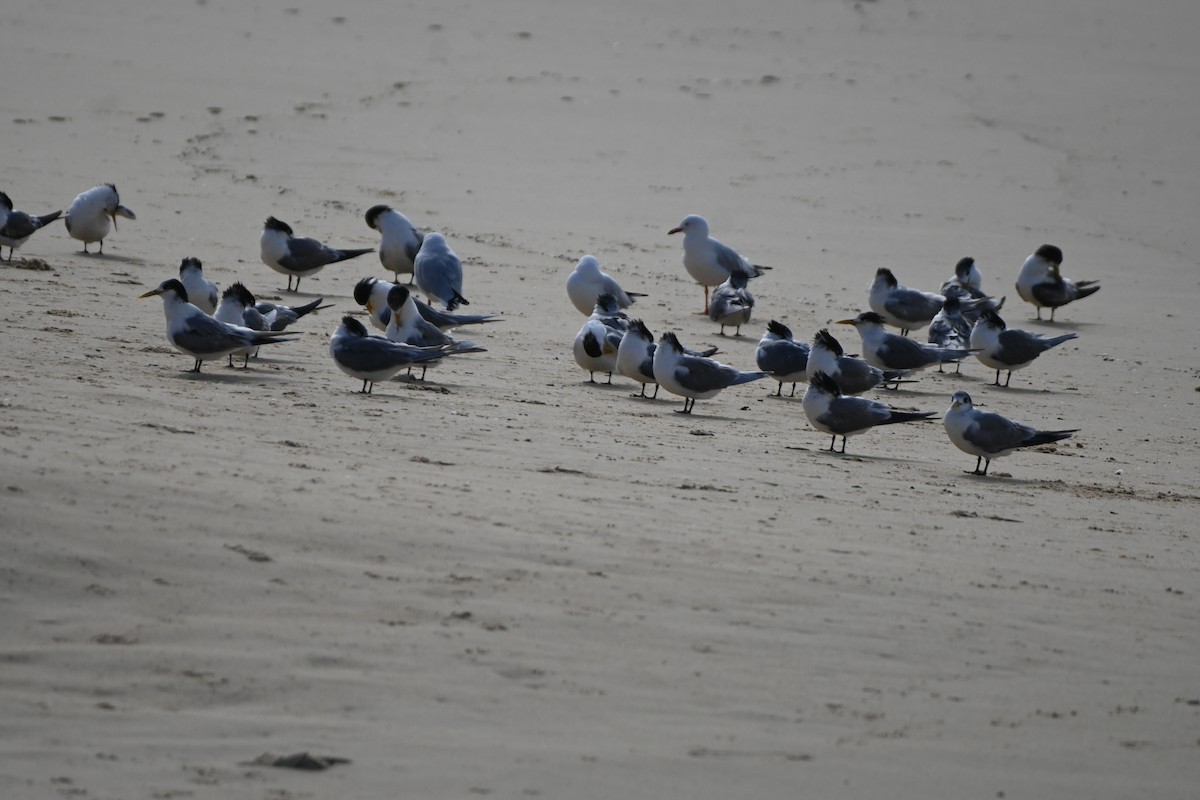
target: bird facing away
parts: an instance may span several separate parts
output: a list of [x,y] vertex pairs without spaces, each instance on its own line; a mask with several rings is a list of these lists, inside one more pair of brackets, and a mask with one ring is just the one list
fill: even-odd
[[995,311],[985,310],[970,332],[970,347],[976,350],[976,358],[986,366],[996,370],[995,385],[1000,386],[1000,371],[1008,371],[1004,387],[1008,387],[1013,371],[1026,367],[1047,350],[1069,340],[1077,338],[1077,333],[1068,333],[1051,338],[1027,331],[1007,328],[1003,319]]
[[[291,226],[271,216],[265,222],[260,238],[260,252],[262,261],[271,269],[288,277],[287,291],[298,291],[301,278],[318,274],[325,266],[373,252],[373,248],[348,249],[344,250],[331,247],[311,238],[295,237]],[[295,289],[291,286],[295,277]]]
[[83,252],[88,253],[88,243],[99,242],[98,253],[103,254],[103,242],[110,229],[110,219],[112,229],[117,230],[116,220],[118,216],[133,220],[137,218],[132,210],[122,205],[115,184],[108,183],[94,187],[79,194],[70,205],[64,219],[67,230],[70,236],[83,242],[84,248]]
[[[354,300],[367,310],[371,325],[381,331],[386,331],[391,318],[391,311],[387,304],[388,294],[394,286],[399,285],[372,277],[359,280],[353,291]],[[422,317],[431,322],[443,331],[462,326],[500,321],[499,316],[486,314],[481,315],[454,314],[436,310],[413,295],[413,299]]]
[[635,298],[646,295],[626,292],[613,277],[601,270],[598,260],[593,255],[584,255],[567,278],[566,285],[567,294],[573,305],[585,316],[591,315],[598,297],[606,293],[612,295],[620,308],[625,309],[635,302]]
[[878,386],[899,385],[904,377],[910,374],[910,370],[882,370],[857,357],[845,354],[840,342],[826,329],[821,329],[815,336],[810,350],[806,373],[809,381],[818,370],[835,380],[843,395],[858,395]]
[[611,384],[612,373],[616,367],[619,348],[628,327],[627,315],[618,308],[615,298],[609,294],[601,294],[597,299],[593,313],[578,332],[573,343],[573,354],[578,365],[589,373],[589,382],[595,383],[594,374],[598,372],[607,372],[608,379],[606,383]]
[[708,313],[709,319],[721,325],[721,336],[726,326],[735,326],[735,336],[740,336],[740,326],[749,322],[755,299],[747,287],[749,277],[745,272],[736,271],[713,291]]
[[960,391],[953,394],[950,406],[943,418],[945,430],[952,443],[965,453],[977,456],[977,462],[971,474],[985,476],[991,460],[1010,454],[1018,449],[1053,443],[1070,437],[1080,429],[1042,431],[995,413],[982,411],[974,407],[971,397],[966,392]]
[[710,358],[689,354],[681,345],[675,333],[667,332],[662,335],[653,355],[653,373],[656,382],[667,391],[685,398],[683,409],[677,413],[691,413],[696,399],[709,399],[725,388],[768,377],[766,372],[743,372]]
[[809,344],[795,341],[791,330],[785,325],[775,320],[770,320],[756,350],[756,363],[759,369],[765,372],[779,383],[775,396],[781,396],[783,383],[791,382],[792,388],[790,396],[794,397],[797,383],[808,380],[807,372],[811,348]]
[[[969,348],[972,324],[967,321],[962,312],[959,294],[945,294],[945,303],[929,325],[928,342],[942,348],[957,349]],[[961,370],[961,362],[957,362],[955,370],[956,374]],[[943,372],[943,366],[939,363],[938,371]]]
[[[802,401],[802,406],[811,425],[817,430],[832,435],[829,451],[845,453],[846,437],[867,431],[875,426],[925,420],[937,412],[903,412],[893,410],[888,404],[867,398],[843,395],[835,381],[823,372],[818,371],[812,375]],[[836,438],[840,435],[843,439],[840,451],[835,451]]]
[[888,268],[879,268],[869,289],[868,302],[870,309],[879,315],[888,324],[900,329],[902,335],[906,335],[912,330],[917,330],[928,325],[942,307],[944,300],[943,295],[911,289],[900,284]]
[[956,295],[960,297],[979,297],[986,296],[982,291],[982,275],[973,257],[963,257],[955,264],[955,275],[943,282],[939,292],[944,296]]
[[704,287],[705,295],[704,315],[709,313],[709,289],[723,283],[735,272],[742,272],[751,277],[759,277],[767,267],[752,264],[732,248],[709,236],[709,226],[707,220],[700,215],[692,214],[685,217],[679,225],[669,230],[668,234],[683,233],[683,249],[682,262],[691,277]]
[[368,335],[366,328],[354,317],[344,316],[340,325],[331,336],[330,353],[337,367],[345,374],[364,381],[360,394],[372,394],[374,383],[391,377],[409,367],[437,360],[452,354],[447,347],[419,348],[391,341],[383,337]]
[[62,214],[61,210],[44,215],[36,216],[22,211],[14,210],[12,201],[6,193],[0,191],[0,260],[3,256],[2,249],[5,245],[10,248],[8,261],[12,261],[15,250],[21,247],[33,233],[59,218]]
[[392,272],[398,282],[400,274],[410,274],[410,286],[413,280],[415,259],[423,241],[423,235],[408,219],[405,215],[386,205],[373,205],[365,214],[365,224],[381,233],[381,240],[378,252],[380,261],[385,269]]
[[840,320],[837,324],[845,324],[855,326],[862,338],[863,358],[870,364],[884,370],[920,370],[932,365],[960,360],[970,354],[970,350],[958,348],[943,348],[918,342],[901,335],[891,333],[885,330],[883,317],[872,311],[861,313],[853,319]]
[[463,287],[463,268],[459,258],[450,247],[440,232],[429,232],[425,236],[415,260],[414,272],[415,282],[420,291],[424,293],[430,303],[436,301],[442,304],[446,311],[452,311],[460,305],[470,305],[462,293]]
[[[225,289],[213,316],[219,321],[232,325],[245,327],[258,331],[270,331],[261,313],[255,307],[255,297],[241,282],[235,282]],[[243,369],[248,369],[248,360],[251,355],[257,355],[258,346],[248,346],[229,353],[229,366],[233,367],[233,356],[240,356],[244,358]]]
[[232,325],[213,318],[188,301],[186,289],[178,279],[171,278],[163,282],[156,288],[142,294],[140,299],[158,295],[162,298],[167,325],[167,339],[179,351],[192,356],[195,360],[195,365],[191,372],[200,372],[202,361],[220,359],[244,348],[291,340],[282,338],[269,331],[258,331],[239,325]]
[[[388,296],[388,305],[391,312],[391,318],[384,335],[391,341],[418,347],[447,347],[455,354],[471,352],[486,352],[485,348],[480,347],[469,341],[458,341],[421,316],[413,296],[407,286],[396,284],[390,289]],[[426,369],[441,362],[425,362],[421,364],[422,371],[419,380],[425,380]]]
[[1061,276],[1062,250],[1054,245],[1044,244],[1025,260],[1016,282],[1017,293],[1021,298],[1034,305],[1037,311],[1037,319],[1041,320],[1041,308],[1049,308],[1051,312],[1050,321],[1054,322],[1054,315],[1057,308],[1091,295],[1100,290],[1098,280],[1072,281]]
[[[646,385],[652,383],[656,386],[650,399],[656,399],[659,387],[654,378],[653,367],[654,353],[657,347],[652,333],[642,320],[631,320],[618,348],[616,369],[620,374],[641,384],[641,392],[633,397],[644,398]],[[718,352],[718,348],[713,347],[700,351],[684,348],[688,354],[703,357],[710,357]]]
[[179,269],[179,280],[184,286],[188,294],[189,301],[208,314],[212,315],[216,311],[219,296],[217,286],[204,276],[201,261],[194,257],[185,257],[181,262]]

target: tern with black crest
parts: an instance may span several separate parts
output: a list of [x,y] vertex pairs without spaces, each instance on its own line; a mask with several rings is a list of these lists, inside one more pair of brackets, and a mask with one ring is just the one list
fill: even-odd
[[[296,237],[290,225],[271,216],[265,222],[260,238],[260,253],[262,261],[271,269],[288,277],[287,291],[298,291],[301,279],[318,273],[326,266],[373,252],[373,248],[345,249],[334,248],[312,238]],[[295,289],[291,286],[295,277]]]
[[1050,308],[1050,321],[1054,322],[1055,309],[1089,296],[1100,290],[1098,280],[1072,281],[1061,276],[1062,250],[1054,245],[1044,244],[1025,260],[1016,282],[1016,290],[1021,298],[1034,305],[1037,311],[1037,319],[1041,320],[1041,308]]
[[15,250],[21,247],[33,233],[61,217],[61,210],[44,215],[33,215],[14,209],[12,201],[6,193],[0,191],[0,261],[3,257],[2,247],[9,246],[9,256],[8,261],[12,261]]
[[[811,376],[802,403],[805,414],[814,429],[832,435],[829,452],[845,453],[847,437],[865,432],[876,426],[926,420],[937,412],[907,412],[897,411],[885,403],[867,398],[844,395],[834,380],[823,372],[818,371]],[[841,450],[834,450],[838,435],[842,437]]]
[[792,383],[791,397],[795,395],[797,382],[808,380],[808,367],[811,348],[808,343],[794,341],[791,329],[776,320],[770,320],[756,350],[756,363],[759,369],[765,372],[779,384],[775,396],[781,396],[783,383]]
[[744,372],[710,358],[689,354],[681,345],[675,333],[667,332],[662,335],[653,355],[653,373],[656,382],[669,392],[684,397],[684,406],[678,413],[691,413],[696,399],[711,399],[723,389],[768,377],[766,372]]
[[106,183],[80,193],[71,204],[64,218],[65,225],[70,236],[82,242],[84,247],[83,253],[88,253],[88,243],[99,242],[98,254],[103,254],[103,242],[111,229],[117,230],[117,216],[133,220],[137,218],[132,210],[121,204],[119,195],[114,184]]
[[1001,371],[1007,371],[1004,387],[1008,387],[1013,371],[1026,367],[1046,351],[1067,341],[1077,338],[1077,333],[1068,333],[1050,338],[1032,332],[1008,328],[1002,318],[995,311],[985,310],[971,330],[969,341],[977,359],[986,366],[997,371],[994,385],[1001,386],[999,379]]
[[386,205],[381,204],[370,207],[365,215],[365,221],[369,227],[380,232],[379,260],[385,269],[392,272],[398,282],[400,274],[408,274],[412,285],[415,259],[420,249],[424,236],[408,219],[405,215]]

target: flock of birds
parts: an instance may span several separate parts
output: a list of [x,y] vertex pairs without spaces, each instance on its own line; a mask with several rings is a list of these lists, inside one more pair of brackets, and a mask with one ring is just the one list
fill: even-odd
[[[644,320],[630,319],[626,311],[640,295],[624,290],[612,276],[602,271],[596,257],[585,255],[565,282],[569,299],[587,318],[573,341],[574,359],[594,383],[596,373],[619,374],[642,385],[636,397],[645,398],[647,385],[660,387],[685,399],[680,413],[691,413],[696,400],[713,398],[725,388],[769,377],[778,382],[777,397],[786,383],[808,382],[801,404],[811,427],[831,436],[830,451],[844,453],[847,438],[881,425],[929,420],[936,412],[900,412],[884,402],[859,396],[876,387],[896,389],[927,367],[960,363],[971,355],[995,372],[994,386],[1008,387],[1013,372],[1028,366],[1049,349],[1078,337],[1074,332],[1052,337],[1008,327],[998,313],[1005,303],[982,292],[982,276],[973,258],[963,258],[937,294],[905,287],[888,268],[879,268],[867,294],[867,310],[837,323],[855,327],[861,339],[862,356],[848,355],[827,328],[819,330],[810,343],[795,340],[788,326],[771,319],[756,349],[756,371],[743,371],[712,358],[717,348],[700,351],[683,347],[676,332],[665,332],[656,343]],[[683,233],[683,265],[691,277],[705,289],[705,314],[721,328],[734,327],[736,336],[750,320],[755,300],[747,285],[771,267],[754,264],[710,235],[706,219],[690,214],[667,234]],[[955,392],[942,419],[949,440],[961,450],[978,458],[972,474],[985,475],[992,460],[1024,448],[1061,441],[1079,430],[1041,430],[976,407],[967,392]],[[1016,280],[1018,296],[1054,317],[1056,309],[1099,291],[1097,281],[1071,281],[1061,276],[1062,251],[1054,245],[1043,245],[1027,258]],[[907,334],[929,327],[928,342],[916,341]]]
[[[874,388],[896,389],[924,369],[975,358],[995,373],[994,386],[1008,387],[1013,372],[1028,366],[1046,351],[1077,336],[1073,332],[1053,337],[1008,327],[998,313],[1005,303],[982,292],[982,276],[973,259],[963,258],[936,294],[905,287],[888,268],[879,268],[868,292],[867,310],[837,323],[855,327],[861,339],[862,356],[848,355],[827,328],[819,330],[810,343],[795,340],[786,325],[771,319],[756,349],[757,371],[743,371],[713,359],[718,349],[693,350],[682,345],[676,332],[664,332],[657,342],[644,322],[625,313],[640,295],[623,289],[592,255],[583,256],[565,281],[569,300],[587,319],[572,343],[576,361],[594,383],[596,373],[617,373],[640,384],[643,399],[650,384],[684,398],[682,413],[691,413],[696,400],[713,398],[725,388],[769,377],[783,385],[807,382],[801,405],[812,428],[832,436],[829,451],[844,453],[847,438],[882,425],[928,420],[937,412],[908,412],[860,395]],[[363,381],[361,393],[371,393],[375,383],[420,366],[422,374],[448,357],[485,351],[471,341],[456,339],[448,332],[459,327],[496,321],[499,315],[454,313],[465,304],[462,263],[440,232],[420,232],[403,214],[385,205],[375,205],[365,213],[366,224],[380,233],[379,260],[396,282],[366,277],[355,286],[354,297],[380,335],[372,335],[358,318],[346,314],[330,338],[330,356],[344,374]],[[169,343],[194,359],[193,373],[207,360],[242,357],[244,369],[261,346],[289,341],[286,328],[323,307],[323,297],[295,308],[258,300],[239,280],[220,292],[204,275],[200,260],[184,257],[178,274],[140,296],[162,298]],[[705,314],[724,331],[749,324],[755,302],[748,283],[772,268],[752,263],[710,235],[706,219],[690,214],[667,234],[683,233],[683,267],[705,290]],[[36,232],[62,217],[69,235],[103,252],[103,241],[119,217],[136,220],[134,212],[122,204],[114,184],[102,184],[79,194],[65,213],[34,215],[15,210],[9,196],[0,191],[0,247],[9,246],[9,258]],[[977,459],[973,474],[986,475],[991,461],[1020,449],[1066,439],[1079,430],[1041,430],[977,408],[967,392],[957,391],[942,419],[949,441]],[[297,237],[289,224],[269,216],[259,237],[262,262],[288,278],[287,291],[298,291],[301,281],[327,266],[372,252],[375,248],[339,249],[310,238]],[[1062,250],[1045,244],[1026,259],[1015,281],[1018,296],[1054,317],[1056,309],[1099,291],[1097,281],[1071,281],[1061,276]],[[928,342],[919,342],[907,334],[929,327]]]

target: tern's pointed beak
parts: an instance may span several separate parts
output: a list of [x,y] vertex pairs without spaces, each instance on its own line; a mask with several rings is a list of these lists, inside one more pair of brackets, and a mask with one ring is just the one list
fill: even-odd
[[834,323],[836,324],[855,325],[856,319],[845,319],[843,320],[839,320]]
[[138,299],[143,299],[154,296],[161,295],[161,291],[158,287],[154,289],[146,292],[138,296]]

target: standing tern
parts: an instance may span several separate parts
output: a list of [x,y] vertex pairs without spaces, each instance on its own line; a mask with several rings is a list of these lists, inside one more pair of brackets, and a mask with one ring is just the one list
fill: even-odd
[[759,277],[767,267],[752,264],[732,248],[709,236],[709,224],[703,216],[692,214],[685,217],[679,225],[669,230],[668,235],[683,232],[683,250],[682,261],[689,275],[704,287],[705,295],[704,315],[709,313],[709,288],[720,285],[735,272],[742,272],[751,277]]
[[955,275],[943,282],[940,291],[943,296],[954,294],[960,296],[978,297],[983,296],[982,287],[982,275],[973,257],[963,257],[955,264]]
[[749,322],[755,299],[747,287],[749,276],[743,271],[734,271],[725,282],[721,284],[713,291],[708,313],[709,318],[721,326],[720,334],[724,336],[724,328],[728,325],[735,326],[735,336],[740,336],[740,327]]
[[[818,371],[812,375],[802,401],[802,406],[811,425],[817,430],[832,435],[829,451],[845,453],[847,436],[865,432],[874,426],[926,420],[937,412],[902,412],[893,410],[888,404],[870,399],[842,394],[836,382],[823,372]],[[840,451],[835,451],[836,438],[840,435],[843,440]]]
[[[261,259],[271,269],[288,277],[287,291],[298,291],[301,279],[319,273],[325,266],[373,252],[373,248],[366,248],[342,250],[330,247],[312,238],[295,237],[289,225],[272,216],[265,221],[260,240]],[[295,276],[295,290],[291,285]]]
[[950,406],[943,418],[944,427],[952,443],[961,450],[978,458],[975,469],[968,474],[985,476],[992,459],[1008,455],[1018,449],[1052,443],[1071,437],[1078,429],[1051,431],[1042,431],[991,412],[985,412],[975,408],[968,393],[960,391],[953,394]]
[[568,296],[573,305],[584,315],[590,316],[599,296],[606,293],[613,296],[621,309],[627,308],[635,302],[635,298],[645,296],[644,294],[625,292],[613,277],[601,270],[598,260],[593,255],[584,255],[578,262],[566,280],[566,288]]
[[868,363],[885,370],[919,370],[935,364],[958,361],[970,354],[971,350],[958,348],[943,348],[918,342],[901,335],[891,333],[885,330],[883,317],[872,311],[861,313],[853,319],[840,320],[836,323],[855,326],[862,339],[863,357]]
[[333,307],[333,304],[323,304],[325,298],[321,297],[301,306],[291,307],[266,301],[258,301],[254,303],[254,308],[262,315],[267,329],[278,332],[284,330],[306,315],[325,309]]
[[1041,308],[1051,309],[1050,321],[1054,322],[1054,313],[1057,308],[1091,295],[1100,290],[1099,281],[1091,280],[1075,282],[1062,277],[1060,271],[1063,255],[1061,249],[1053,245],[1044,244],[1025,260],[1015,284],[1019,297],[1036,306],[1037,319],[1041,320]]
[[[942,348],[957,349],[969,348],[972,325],[965,318],[962,311],[959,295],[951,293],[945,295],[945,303],[930,323],[928,342]],[[960,371],[962,362],[957,362],[955,371],[957,375]],[[944,367],[939,363],[937,371],[942,372]]]
[[[419,347],[446,347],[453,353],[486,352],[485,348],[480,347],[469,341],[457,341],[435,325],[422,317],[416,305],[414,298],[406,285],[392,285],[388,298],[388,304],[391,311],[391,318],[385,333],[386,338],[391,341]],[[434,366],[440,362],[423,362],[420,380],[425,380],[426,368]]]
[[857,395],[881,385],[896,384],[903,382],[902,378],[910,374],[910,370],[882,370],[857,357],[845,354],[840,342],[826,329],[821,329],[815,336],[809,354],[806,373],[809,380],[819,371],[834,379],[843,395]]
[[880,316],[888,324],[900,329],[902,336],[928,325],[943,305],[944,299],[943,295],[912,289],[901,285],[890,270],[886,268],[879,268],[869,289],[868,302],[870,309]]
[[404,369],[439,359],[452,354],[447,347],[419,348],[391,341],[383,337],[368,335],[366,328],[354,317],[344,316],[340,325],[330,337],[330,354],[338,368],[346,375],[363,380],[363,386],[359,393],[372,394],[374,383],[391,377]]
[[435,300],[443,305],[446,311],[453,311],[460,305],[470,305],[462,294],[463,284],[463,269],[460,259],[449,246],[442,234],[438,232],[431,232],[426,234],[420,249],[415,259],[414,274],[416,285],[426,296],[431,304]]
[[[649,382],[655,385],[654,393],[650,399],[656,399],[659,387],[654,377],[653,366],[654,351],[658,348],[651,332],[642,320],[631,320],[618,348],[616,368],[620,374],[641,384],[641,392],[633,397],[645,397],[645,387]],[[689,355],[704,357],[710,357],[718,352],[717,346],[700,351],[684,348]]]
[[795,341],[791,330],[785,325],[775,320],[770,320],[756,350],[756,363],[759,369],[765,372],[779,383],[775,396],[781,396],[783,383],[792,382],[792,388],[790,396],[794,397],[797,382],[809,380],[807,372],[811,348],[809,344]]
[[115,184],[108,183],[94,187],[79,194],[70,205],[64,219],[67,230],[70,236],[83,242],[84,248],[83,252],[88,254],[87,245],[92,242],[99,242],[98,253],[103,254],[103,242],[111,227],[116,230],[116,218],[120,216],[132,220],[136,219],[134,212],[120,203],[120,199]]
[[[367,310],[371,325],[381,331],[386,331],[391,318],[391,311],[387,304],[388,294],[393,286],[400,285],[372,277],[360,279],[353,291],[354,300]],[[473,315],[448,313],[435,309],[417,298],[413,294],[413,299],[422,317],[431,322],[443,331],[462,326],[499,321],[499,315]]]
[[62,214],[61,210],[45,215],[37,216],[21,211],[14,210],[12,201],[6,193],[0,191],[0,259],[2,259],[2,249],[5,245],[10,249],[8,261],[12,261],[15,250],[23,245],[34,232],[59,218]]
[[675,333],[667,332],[662,335],[653,355],[653,373],[656,382],[667,391],[685,398],[683,409],[677,413],[691,413],[696,399],[710,399],[726,388],[768,377],[766,372],[743,372],[710,358],[689,354],[681,345]]
[[[226,288],[221,295],[221,299],[213,314],[214,319],[227,324],[244,327],[257,331],[270,331],[262,314],[255,308],[255,299],[251,292],[240,282],[235,282]],[[257,344],[235,350],[229,354],[229,366],[233,368],[233,357],[241,355],[244,359],[243,369],[248,369],[248,360],[251,355],[257,355],[258,349]]]
[[216,311],[219,296],[217,286],[204,276],[201,261],[194,257],[186,257],[181,262],[179,269],[179,280],[184,286],[188,294],[189,301],[208,314],[212,315]]
[[993,311],[985,309],[970,332],[970,347],[976,350],[976,358],[986,366],[996,370],[996,377],[993,385],[1000,386],[1000,372],[1006,370],[1007,375],[1004,387],[1008,386],[1013,371],[1026,367],[1045,351],[1064,342],[1077,338],[1077,333],[1069,333],[1051,338],[1027,331],[1007,328],[1003,319]]
[[413,280],[415,259],[420,249],[423,239],[423,234],[415,228],[405,215],[393,209],[389,205],[373,205],[365,214],[365,221],[369,227],[382,233],[379,251],[379,258],[384,268],[393,273],[398,282],[401,273],[410,275],[410,286]]
[[573,343],[573,354],[578,365],[589,373],[589,382],[595,382],[594,372],[605,372],[608,376],[607,384],[611,384],[612,373],[616,367],[619,348],[628,327],[627,316],[620,310],[612,294],[601,294],[597,299],[593,313],[580,329]]
[[291,339],[280,338],[270,331],[258,331],[239,325],[228,324],[213,318],[188,301],[186,289],[179,280],[172,278],[163,282],[156,288],[142,294],[140,298],[161,296],[167,324],[167,338],[176,349],[195,358],[195,365],[191,372],[200,372],[202,361],[219,359],[243,348],[286,341]]

